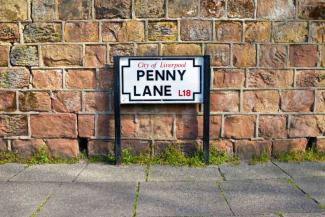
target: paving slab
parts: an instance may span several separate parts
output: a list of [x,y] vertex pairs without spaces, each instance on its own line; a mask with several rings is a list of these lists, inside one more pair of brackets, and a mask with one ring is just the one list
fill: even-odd
[[309,177],[297,178],[294,180],[296,184],[313,198],[317,200],[320,204],[325,205],[325,176],[323,177]]
[[325,212],[323,213],[289,213],[282,215],[285,217],[325,217]]
[[120,182],[122,183],[64,183],[49,200],[40,212],[38,216],[43,217],[89,217],[94,216],[99,217],[132,216],[133,212],[133,206],[135,198],[137,186],[137,183]]
[[140,190],[137,208],[137,217],[142,216],[212,216],[210,215],[219,216],[231,216],[232,214],[215,182],[148,182],[140,184]]
[[9,163],[7,164],[0,165],[0,181],[7,181],[14,176],[23,171],[26,167],[26,165],[20,164]]
[[32,183],[28,182],[22,183],[2,182],[0,185],[0,206],[1,216],[12,217],[28,217],[32,215],[36,211],[38,206],[45,201],[48,196],[56,190],[59,186],[59,184],[53,183]]
[[290,175],[293,177],[301,177],[320,176],[325,176],[325,163],[323,162],[307,162],[295,163],[291,163],[273,162],[276,164]]
[[274,213],[282,212],[283,213],[297,212],[306,213],[320,212],[322,211],[313,200],[309,198],[299,190],[289,184],[287,180],[275,179],[266,179],[264,180],[248,180],[228,181],[221,183],[222,188],[232,210],[238,215],[256,215]]
[[81,163],[77,164],[52,164],[36,165],[29,167],[10,180],[11,181],[31,181],[50,182],[72,182],[78,175],[86,165],[85,163]]
[[145,179],[145,166],[115,166],[104,164],[89,164],[78,177],[77,182],[133,182],[144,181]]
[[201,168],[179,167],[161,166],[150,166],[149,172],[149,176],[148,181],[215,181],[222,180],[222,178],[219,172],[218,167],[214,166],[205,167]]
[[260,179],[281,178],[290,178],[284,172],[275,165],[273,163],[269,162],[264,164],[250,165],[246,163],[242,163],[239,165],[222,165],[220,166],[220,170],[224,176],[226,180],[235,180],[256,179]]

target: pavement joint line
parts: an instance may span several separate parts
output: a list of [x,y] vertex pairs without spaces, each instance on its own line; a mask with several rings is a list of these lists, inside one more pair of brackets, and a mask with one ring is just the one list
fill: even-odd
[[222,172],[220,167],[218,165],[218,169],[219,173],[221,176],[223,180],[223,181],[227,181],[224,173]]
[[220,191],[220,193],[222,197],[225,201],[227,205],[233,216],[237,216],[236,215],[231,206],[230,205],[229,201],[227,199],[221,186],[221,183],[217,181],[216,182],[217,186]]
[[11,180],[23,172],[28,168],[31,167],[27,165],[23,167],[25,168],[23,169],[16,174],[11,177],[7,180],[7,182],[11,182]]
[[293,180],[294,179],[293,176],[292,176],[286,171],[278,165],[273,161],[271,161],[273,165],[274,165],[278,168],[284,173],[288,176]]
[[150,165],[149,163],[146,167],[144,173],[145,171],[145,182],[148,182],[149,178],[150,169]]
[[133,205],[133,217],[136,217],[136,213],[137,209],[138,201],[140,190],[140,182],[138,182],[137,185],[135,197]]
[[85,163],[85,165],[76,176],[72,181],[72,183],[75,183],[78,178],[81,174],[88,166],[89,164],[87,163],[89,162]]

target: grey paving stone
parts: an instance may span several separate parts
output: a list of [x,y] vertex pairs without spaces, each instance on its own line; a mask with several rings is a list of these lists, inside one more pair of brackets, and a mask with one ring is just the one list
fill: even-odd
[[231,166],[233,165],[222,165],[221,164],[220,169],[224,176],[226,180],[234,180],[255,179],[260,179],[281,178],[290,178],[276,166],[272,163],[271,162],[269,163],[253,165],[249,165],[246,163],[242,163],[239,165]]
[[292,213],[284,214],[284,217],[325,217],[325,212],[323,213]]
[[249,180],[227,181],[222,183],[221,185],[225,195],[233,211],[238,215],[253,215],[273,213],[284,212],[302,212],[300,213],[309,212],[321,212],[321,210],[316,203],[307,197],[302,192],[290,185],[287,180],[275,179],[268,179],[264,180]]
[[43,217],[97,217],[132,216],[133,210],[133,206],[135,198],[137,186],[137,182],[130,183],[123,182],[119,183],[65,183],[60,187],[43,208],[38,216]]
[[0,185],[0,216],[7,217],[27,217],[31,216],[31,214],[35,212],[37,208],[41,203],[45,201],[48,196],[59,187],[59,184],[53,183],[31,183],[27,182],[23,183],[1,182]]
[[222,180],[222,178],[218,170],[218,167],[214,166],[212,166],[201,168],[180,167],[160,166],[151,166],[149,172],[149,181],[215,181]]
[[233,215],[222,196],[215,182],[148,182],[146,183],[141,183],[137,209],[137,216],[190,216],[228,216]]
[[275,162],[277,165],[293,177],[301,177],[320,176],[325,176],[325,163],[313,162],[290,163],[289,163]]
[[143,166],[115,166],[104,164],[89,164],[85,169],[80,175],[77,180],[77,182],[123,182],[144,181],[145,179],[145,167]]
[[37,165],[29,167],[19,174],[10,180],[11,181],[30,181],[51,182],[72,182],[86,165],[85,163],[82,163],[78,164],[53,164]]
[[313,198],[317,200],[320,204],[325,205],[325,176],[323,177],[311,177],[297,178],[294,180],[296,184]]
[[8,180],[19,173],[25,169],[26,165],[10,163],[8,164],[6,164],[0,165],[0,181],[6,181]]

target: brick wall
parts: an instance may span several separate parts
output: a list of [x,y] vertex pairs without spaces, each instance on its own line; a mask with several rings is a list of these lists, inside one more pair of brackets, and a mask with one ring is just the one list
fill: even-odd
[[[78,141],[87,142],[89,154],[100,154],[111,152],[113,148],[114,125],[113,121],[112,60],[113,55],[199,55],[208,54],[212,56],[211,131],[212,145],[231,153],[235,151],[241,158],[264,152],[275,154],[281,152],[306,149],[307,141],[315,141],[318,150],[324,150],[325,120],[325,0],[42,0],[0,0],[0,149],[13,151],[26,155],[33,153],[41,144],[46,143],[52,155],[78,156]],[[122,124],[123,146],[131,148],[136,152],[159,152],[168,144],[178,142],[185,151],[197,150],[202,133],[202,108],[198,105],[135,105],[122,107]],[[111,67],[104,68],[105,63]]]

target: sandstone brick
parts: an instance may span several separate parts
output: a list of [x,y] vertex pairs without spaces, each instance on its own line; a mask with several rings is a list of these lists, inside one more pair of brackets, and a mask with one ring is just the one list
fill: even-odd
[[11,111],[15,111],[16,109],[16,93],[13,91],[0,91],[0,111],[10,112]]
[[12,65],[17,66],[38,66],[39,64],[38,50],[37,46],[29,46],[21,45],[17,45],[13,47],[12,48],[10,54],[10,61]]
[[201,46],[197,44],[164,44],[162,48],[162,55],[200,55],[201,53]]
[[97,119],[96,128],[97,133],[96,136],[99,137],[109,137],[113,138],[115,136],[115,132],[114,127],[115,127],[114,122],[114,116],[110,115],[99,115]]
[[19,28],[18,24],[14,23],[0,23],[0,41],[3,42],[7,42],[11,43],[18,42],[20,41],[19,32]]
[[240,141],[236,141],[234,146],[236,155],[241,159],[247,160],[252,158],[253,157],[260,156],[264,154],[266,154],[271,157],[272,143],[271,141],[266,141],[262,140],[258,141],[238,140]]
[[256,49],[255,45],[247,44],[238,44],[233,46],[233,62],[234,66],[239,67],[251,67],[256,66]]
[[286,138],[288,134],[287,126],[286,121],[287,123],[287,118],[286,116],[282,116],[276,115],[278,116],[272,115],[261,115],[259,118],[259,137],[266,138]]
[[151,150],[151,142],[147,140],[133,140],[127,139],[129,140],[122,140],[121,143],[122,149],[126,149],[130,151],[132,155],[137,156],[141,155],[150,156]]
[[174,117],[171,115],[156,115],[152,117],[153,130],[152,132],[155,139],[173,139],[174,121]]
[[325,153],[325,139],[322,139],[318,138],[316,144],[316,150],[321,153]]
[[78,157],[79,154],[79,150],[78,141],[74,139],[48,139],[50,140],[46,140],[50,157],[55,159],[56,158],[63,159],[74,158]]
[[256,118],[257,117],[253,116],[234,115],[230,116],[226,116],[225,118],[224,129],[224,137],[229,138],[240,139],[247,138],[251,138],[255,137],[255,130]]
[[300,116],[292,116],[290,121],[289,134],[290,137],[316,137],[321,135],[322,133],[320,127],[319,129],[318,121],[317,117],[312,115],[302,115]]
[[296,72],[296,86],[301,87],[325,87],[325,70],[300,70]]
[[41,92],[29,91],[27,92],[20,92],[19,95],[19,107],[20,111],[50,111],[51,109],[51,100],[50,96],[48,92]]
[[283,68],[286,67],[287,63],[287,51],[286,46],[282,45],[260,45],[259,65],[260,64],[261,67]]
[[132,1],[130,0],[109,0],[111,1],[103,0],[95,0],[95,8],[96,18],[98,19],[102,19],[121,18],[130,18],[131,16],[131,9]]
[[277,112],[279,109],[280,97],[278,91],[274,91],[270,90],[270,91],[266,90],[263,90],[259,91],[245,91],[243,95],[244,99],[243,108],[245,112]]
[[165,16],[165,1],[163,0],[153,0],[155,1],[149,0],[135,0],[135,15],[140,18],[160,18]]
[[25,25],[23,30],[24,40],[25,43],[50,42],[58,42],[62,41],[61,23],[30,23]]
[[241,42],[242,34],[242,23],[238,21],[217,21],[215,25],[216,36],[216,40],[220,42]]
[[28,19],[28,1],[24,0],[10,0],[12,1],[4,0],[0,0],[0,6],[1,4],[0,11],[0,21],[23,21]]
[[80,45],[74,45],[61,44],[57,45],[43,45],[42,47],[42,51],[43,61],[45,66],[82,66],[82,46]]
[[238,88],[243,87],[245,78],[245,75],[244,70],[236,69],[214,69],[213,82],[213,87],[216,88]]
[[41,114],[37,115],[31,115],[30,119],[31,123],[31,134],[33,138],[76,138],[77,136],[77,118],[75,114]]
[[111,59],[110,60],[112,63],[114,55],[115,56],[133,56],[135,52],[135,48],[134,48],[133,44],[113,44],[115,45],[110,45],[109,55]]
[[137,46],[136,55],[141,56],[158,56],[159,50],[158,44],[140,44]]
[[224,0],[203,0],[201,1],[200,10],[200,15],[204,17],[209,17],[220,18],[225,16],[226,15],[225,4],[226,6],[226,1]]
[[176,135],[177,139],[196,139],[198,136],[198,132],[199,126],[197,118],[193,115],[178,115],[176,121]]
[[104,90],[112,89],[113,87],[113,71],[104,68],[99,70],[98,79],[98,88]]
[[148,39],[151,41],[176,41],[177,39],[177,23],[173,21],[154,21],[148,23]]
[[303,138],[299,139],[295,139],[277,140],[273,141],[273,145],[272,154],[274,156],[280,155],[278,154],[297,152],[305,152],[307,144],[307,139]]
[[34,70],[32,71],[33,79],[32,84],[34,88],[41,89],[58,89],[62,88],[62,74],[61,70]]
[[29,84],[29,82],[30,74],[28,70],[24,68],[12,68],[8,69],[0,69],[0,88],[6,88],[4,89],[11,88],[28,88]]
[[58,0],[59,7],[58,8],[59,14],[59,18],[63,20],[75,20],[90,19],[91,17],[91,3],[92,5],[91,0]]
[[325,115],[316,115],[317,125],[319,129],[320,130],[322,135],[324,135],[325,131]]
[[137,130],[136,134],[136,138],[143,138],[147,139],[152,137],[153,133],[153,129],[152,128],[153,124],[152,121],[152,117],[148,115],[137,115],[136,118]]
[[255,7],[254,0],[229,0],[228,3],[228,17],[237,18],[253,18],[254,16]]
[[313,110],[314,100],[314,91],[312,90],[286,90],[288,91],[283,91],[281,94],[281,107],[282,111],[289,112],[308,112]]
[[100,111],[98,112],[110,111],[110,94],[107,92],[86,92],[84,98],[83,105],[83,109],[84,107],[85,111]]
[[311,41],[319,43],[325,43],[325,22],[312,22],[310,25],[310,35]]
[[9,47],[7,46],[1,46],[0,44],[0,67],[6,67],[8,66],[9,52]]
[[25,158],[29,158],[36,154],[42,147],[46,147],[46,145],[44,141],[40,139],[31,139],[29,140],[13,140],[11,144],[11,148],[14,153],[18,154],[19,157]]
[[91,156],[98,156],[103,155],[101,156],[106,156],[109,154],[114,154],[114,143],[113,141],[105,140],[90,140],[88,144],[88,154]]
[[211,57],[211,65],[216,66],[229,66],[230,64],[230,60],[231,56],[230,51],[230,46],[226,44],[207,44],[205,50],[205,54],[210,55]]
[[95,116],[93,115],[78,115],[78,136],[84,138],[91,137],[95,136]]
[[322,55],[321,60],[321,64],[324,68],[325,66],[325,46],[322,46],[321,51]]
[[33,21],[41,21],[39,22],[48,21],[52,21],[57,19],[57,15],[56,8],[57,7],[56,0],[32,0],[32,14],[31,14]]
[[0,152],[4,152],[8,151],[7,145],[7,141],[6,140],[0,139]]
[[233,142],[229,140],[215,140],[217,141],[212,141],[210,145],[211,150],[216,150],[216,151],[228,154],[230,156],[232,156],[234,154],[233,151]]
[[302,42],[306,42],[308,39],[308,33],[307,22],[275,22],[273,25],[273,38],[275,42],[291,42],[295,43]]
[[210,97],[211,105],[211,111],[216,112],[238,112],[239,110],[239,103],[240,105],[239,98],[239,92],[237,91],[217,91],[219,92],[215,92],[211,93],[211,99]]
[[133,137],[134,138],[136,137],[137,129],[137,125],[136,120],[134,116],[135,115],[123,115],[121,118],[121,133],[122,137],[131,138]]
[[107,50],[106,45],[86,45],[85,52],[85,66],[88,67],[103,67],[106,62],[107,54],[106,56]]
[[181,40],[188,41],[207,41],[212,40],[212,22],[208,21],[196,20],[182,20],[181,23],[180,30]]
[[133,41],[136,42],[140,42],[144,41],[144,36],[145,32],[144,23],[140,21],[129,21],[125,22],[107,22],[103,23],[102,30],[102,35],[103,41],[114,42],[129,42]]
[[244,37],[246,42],[268,42],[270,41],[271,33],[271,23],[269,22],[246,22],[245,25],[245,35]]
[[294,18],[295,16],[295,6],[293,1],[283,0],[271,0],[273,1],[265,0],[261,0],[257,1],[257,16],[258,18],[279,19],[287,19]]
[[78,70],[73,70],[71,69],[65,74],[65,78],[66,84],[65,84],[68,89],[92,89],[96,88],[96,74],[94,70],[82,70],[76,69]]
[[320,90],[316,92],[316,111],[319,112],[325,112],[325,90]]
[[28,136],[28,120],[26,115],[0,115],[0,137],[20,136]]
[[248,87],[258,88],[269,87],[276,88],[280,88],[291,87],[293,83],[293,71],[291,70],[277,70],[269,69],[271,70],[255,69],[250,69],[247,75],[247,79]]
[[[212,116],[210,116],[210,128],[209,132],[210,136],[211,139],[215,139],[220,138],[221,127],[222,123],[222,117],[218,115],[219,116],[214,115]],[[203,129],[204,121],[203,116],[199,116],[197,117],[198,131],[198,137],[203,138]]]
[[96,22],[66,22],[64,31],[65,37],[65,41],[70,42],[94,42],[99,41],[99,24]]
[[198,15],[199,7],[199,1],[195,0],[168,0],[168,16],[173,18],[188,17],[194,17]]
[[289,50],[289,57],[290,65],[296,67],[313,67],[317,65],[318,56],[317,47],[318,46],[312,45],[290,45]]
[[297,5],[298,15],[299,18],[308,19],[324,19],[325,17],[324,11],[325,7],[325,2],[324,4],[323,0],[299,0]]
[[77,112],[81,111],[81,93],[78,91],[56,91],[58,92],[54,92],[54,96],[52,98],[52,102],[53,110],[57,112]]

